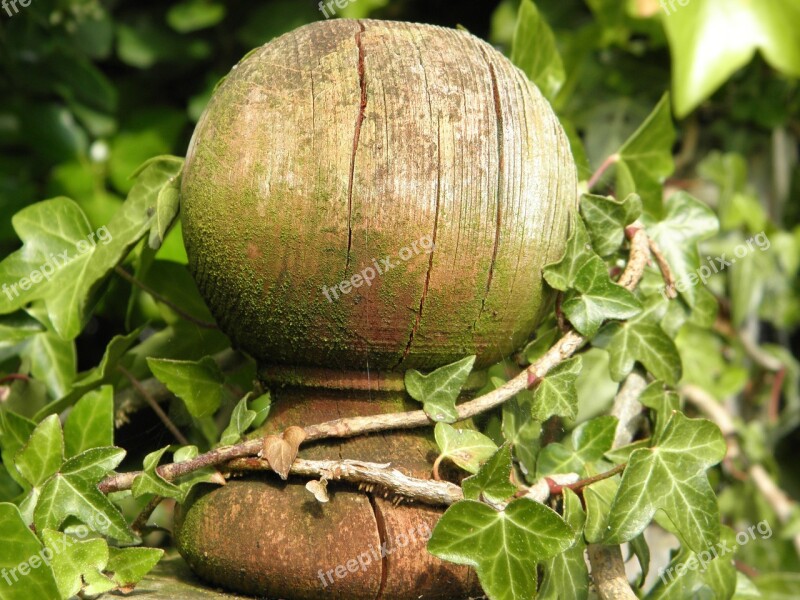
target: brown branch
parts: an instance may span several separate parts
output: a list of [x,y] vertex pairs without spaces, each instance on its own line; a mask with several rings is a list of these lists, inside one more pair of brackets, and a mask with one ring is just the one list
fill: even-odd
[[189,445],[188,440],[171,420],[156,401],[142,385],[137,378],[126,369],[119,364],[117,368],[131,383],[144,398],[149,405],[169,431],[173,434],[177,441],[183,445]]
[[[323,478],[329,481],[341,480],[356,483],[368,483],[377,485],[387,489],[393,494],[410,498],[423,503],[439,506],[448,506],[464,499],[463,492],[458,485],[445,481],[424,480],[408,476],[387,464],[381,464],[350,460],[309,460],[297,458],[289,469],[291,474],[316,478]],[[225,466],[232,471],[272,471],[267,460],[252,457],[234,459]]]
[[599,182],[606,170],[619,161],[620,156],[616,153],[604,159],[604,161],[591,177],[587,183],[587,191],[590,191]]
[[14,381],[23,381],[30,382],[30,377],[23,374],[15,373],[4,376],[0,379],[0,385],[3,385],[9,382]]
[[649,247],[653,257],[661,272],[665,287],[666,296],[671,299],[677,298],[676,283],[674,276],[667,260],[657,243],[651,239],[649,241]]
[[117,265],[114,270],[118,275],[127,281],[132,285],[139,288],[151,296],[157,301],[167,306],[184,319],[204,329],[219,329],[215,323],[210,323],[197,318],[190,314],[173,302],[143,282],[136,278],[121,266]]
[[548,477],[545,478],[549,486],[549,491],[551,495],[558,495],[562,494],[564,489],[569,489],[577,493],[581,493],[584,488],[595,483],[612,477],[622,472],[628,463],[621,463],[608,471],[567,484],[560,484]]
[[[482,396],[456,406],[459,421],[471,418],[499,406],[520,392],[527,389],[531,380],[542,379],[553,368],[570,357],[587,342],[587,338],[574,331],[569,331],[541,357],[529,367],[503,385]],[[338,419],[305,427],[306,437],[303,443],[332,438],[345,438],[382,431],[423,427],[434,424],[422,409],[406,412]],[[157,470],[160,476],[169,481],[204,467],[219,465],[234,459],[257,455],[262,448],[262,440],[256,439],[214,450],[187,461],[162,465]],[[640,281],[649,258],[649,244],[647,235],[642,228],[629,232],[631,249],[629,263],[617,283],[632,291]],[[106,493],[129,488],[138,471],[111,476],[100,483],[99,488]]]
[[141,511],[132,524],[131,528],[137,535],[141,535],[147,526],[147,522],[152,514],[158,506],[164,499],[162,496],[154,496]]

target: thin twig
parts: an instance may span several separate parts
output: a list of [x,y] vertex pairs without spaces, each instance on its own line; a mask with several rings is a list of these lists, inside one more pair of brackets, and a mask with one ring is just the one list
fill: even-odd
[[771,386],[770,399],[768,406],[768,421],[773,424],[778,420],[780,412],[780,401],[783,383],[786,373],[786,369],[782,368],[774,374],[774,378]]
[[[457,406],[458,421],[468,419],[495,408],[529,387],[531,381],[544,378],[551,369],[570,357],[587,342],[587,338],[574,331],[570,331],[561,338],[541,357],[526,369],[503,385],[484,395]],[[333,438],[346,438],[364,434],[390,430],[409,429],[433,425],[424,410],[359,417],[343,418],[304,427],[306,435],[304,443]],[[158,467],[158,474],[168,481],[205,467],[219,465],[234,459],[257,455],[262,448],[262,440],[254,439],[231,446],[222,447],[183,462],[166,464]],[[628,231],[631,247],[628,265],[617,283],[629,290],[634,290],[640,281],[649,258],[649,244],[647,235],[642,228]],[[99,484],[99,488],[106,493],[129,489],[138,471],[110,476]]]
[[24,374],[14,373],[15,374],[10,374],[0,378],[0,385],[6,384],[11,381],[23,381],[30,382],[30,377]]
[[[350,460],[309,460],[296,458],[290,469],[290,474],[316,478],[324,478],[329,481],[341,480],[356,483],[369,483],[378,485],[395,495],[408,497],[423,503],[439,506],[448,506],[464,499],[463,492],[458,485],[445,481],[426,480],[408,476],[390,465]],[[231,460],[225,467],[233,471],[272,471],[268,461],[253,457]]]
[[204,329],[219,329],[215,323],[210,323],[197,318],[190,314],[170,300],[143,282],[136,278],[121,266],[117,265],[114,270],[118,275],[133,285],[139,288],[151,296],[159,302],[164,304],[186,320]]
[[147,526],[147,522],[157,507],[165,499],[160,496],[154,496],[142,510],[131,525],[132,530],[140,536]]
[[550,495],[558,495],[562,494],[564,489],[569,489],[576,493],[580,493],[586,487],[595,483],[612,477],[622,472],[628,463],[620,463],[608,471],[567,484],[560,484],[548,477],[544,478],[548,481]]
[[606,170],[619,161],[620,156],[615,153],[605,159],[604,161],[591,177],[587,183],[587,190],[590,191],[599,182]]
[[667,260],[657,243],[652,238],[649,240],[650,250],[655,261],[658,266],[663,278],[664,282],[666,296],[671,299],[677,298],[676,282],[674,276]]
[[169,418],[160,406],[144,387],[138,379],[126,369],[119,364],[117,368],[131,383],[144,398],[149,405],[169,431],[173,434],[177,441],[183,445],[188,445],[189,441]]

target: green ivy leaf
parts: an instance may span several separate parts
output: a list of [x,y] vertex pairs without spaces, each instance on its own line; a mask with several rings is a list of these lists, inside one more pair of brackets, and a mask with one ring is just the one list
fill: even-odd
[[53,329],[43,306],[39,304],[27,310],[30,314],[46,326],[45,330],[30,337],[22,346],[19,351],[19,356],[30,361],[30,371],[34,378],[42,382],[46,385],[49,394],[54,398],[62,396],[71,386],[76,376],[77,368],[77,355],[74,341],[62,339]]
[[663,220],[647,224],[647,230],[652,239],[658,244],[666,259],[675,278],[677,290],[691,307],[695,306],[698,296],[696,286],[702,282],[697,275],[700,265],[700,259],[697,243],[715,234],[718,230],[718,222],[716,216],[706,205],[684,192],[679,192],[672,195],[667,202],[666,213]]
[[644,213],[658,217],[663,213],[662,204],[662,183],[674,170],[672,151],[675,139],[675,131],[671,116],[669,95],[665,94],[644,122],[623,145],[618,152],[616,165],[617,175],[617,195],[623,197],[635,192],[641,197]]
[[18,344],[46,330],[42,324],[25,311],[21,310],[8,315],[0,315],[0,356],[4,356],[3,352],[8,351]]
[[[35,556],[41,559],[43,546],[35,535],[23,520],[18,508],[11,503],[0,503],[0,538],[3,542],[0,546],[0,568],[2,573],[8,573],[8,580],[4,577],[0,577],[0,600],[29,600],[33,598],[52,599],[61,597],[51,568],[41,560],[30,560]],[[29,569],[27,574],[19,571],[21,565],[27,565]],[[34,568],[34,561],[39,565]]]
[[570,418],[575,418],[577,411],[577,392],[575,383],[581,368],[581,358],[577,356],[561,363],[555,367],[536,385],[533,396],[532,411],[533,418],[542,422],[554,415]]
[[536,565],[562,552],[573,544],[575,534],[563,519],[547,507],[525,497],[512,502],[502,511],[496,511],[485,504],[469,500],[459,502],[449,508],[438,522],[428,543],[428,551],[435,556],[459,564],[475,567],[483,590],[494,600],[516,600],[520,598],[533,598],[536,592]]
[[147,357],[147,363],[153,374],[159,380],[174,394],[184,402],[188,411],[193,417],[200,418],[212,415],[219,408],[223,395],[224,376],[215,361],[210,357],[205,357],[198,361],[190,361],[154,358]]
[[138,539],[133,535],[119,509],[111,503],[105,495],[98,490],[97,483],[121,462],[125,454],[124,449],[111,447],[91,449],[69,459],[61,466],[60,470],[45,483],[34,513],[34,522],[38,531],[42,531],[46,528],[57,530],[68,516],[74,516],[97,532],[114,538],[122,542],[134,542]]
[[36,427],[36,423],[7,409],[1,409],[0,414],[0,451],[2,455],[3,464],[11,477],[23,487],[27,487],[27,481],[21,476],[14,463],[17,452],[27,444],[32,433]]
[[16,467],[20,474],[34,487],[39,487],[50,477],[57,472],[64,459],[64,442],[61,426],[58,415],[52,415],[43,421],[35,428],[26,444],[17,454],[15,460]]
[[434,431],[435,438],[441,452],[439,460],[447,458],[463,469],[473,474],[478,472],[481,464],[492,456],[497,450],[497,446],[491,439],[477,431],[470,429],[457,429],[445,423],[440,422],[436,424]]
[[182,489],[176,485],[163,479],[156,471],[163,455],[169,448],[169,445],[156,451],[147,454],[143,462],[143,472],[134,479],[131,489],[134,497],[137,498],[149,494],[161,496],[167,498],[179,499],[181,502],[184,498],[184,493]]
[[221,434],[220,445],[231,445],[236,443],[240,440],[242,435],[248,428],[256,418],[257,413],[247,407],[249,394],[239,401],[232,412],[229,424]]
[[566,79],[565,69],[560,55],[558,51],[553,33],[533,2],[529,0],[522,0],[518,14],[511,47],[510,58],[513,63],[523,71],[532,82],[536,84],[546,98],[553,100]]
[[540,452],[537,465],[537,472],[540,477],[558,473],[567,473],[574,472],[585,475],[586,464],[601,460],[606,452],[610,450],[613,444],[618,421],[616,417],[608,415],[598,417],[583,423],[574,429],[568,443],[559,443],[555,442],[547,445]]
[[594,340],[593,344],[608,351],[610,356],[609,368],[612,378],[617,381],[622,381],[633,369],[637,361],[656,377],[674,386],[680,380],[682,372],[680,355],[673,341],[658,324],[650,323],[637,318],[624,323],[616,322],[606,324]]
[[589,575],[585,559],[586,545],[582,534],[586,519],[586,515],[581,505],[581,501],[571,489],[563,489],[563,507],[564,519],[574,532],[574,544],[565,551],[546,561],[543,566],[544,575],[539,591],[536,596],[537,600],[556,600],[566,598],[577,600],[587,600],[589,592]]
[[12,223],[24,246],[0,262],[0,285],[15,286],[16,294],[0,294],[0,313],[11,312],[36,300],[43,300],[54,329],[62,339],[69,340],[77,337],[87,320],[101,286],[106,277],[148,229],[152,220],[151,212],[153,205],[147,203],[147,198],[139,194],[135,185],[128,199],[107,225],[95,231],[91,227],[82,209],[71,199],[60,197],[30,205],[13,216]]
[[423,409],[428,416],[435,421],[450,423],[455,422],[458,418],[456,407],[456,400],[472,369],[475,359],[474,355],[445,366],[441,367],[426,375],[414,370],[406,371],[404,379],[406,390],[412,398],[423,404]]
[[102,594],[115,588],[115,583],[103,574],[109,558],[109,550],[106,541],[99,538],[80,540],[61,532],[45,529],[42,533],[43,541],[52,554],[51,564],[58,588],[62,598],[70,598],[81,592],[90,595]]
[[611,197],[588,194],[582,194],[580,201],[580,210],[588,230],[593,248],[600,256],[605,257],[610,255],[620,248],[624,239],[624,231],[626,226],[634,222],[641,215],[642,209],[641,198],[635,194],[629,194],[625,199],[621,201]]
[[526,478],[532,478],[536,471],[536,461],[540,448],[541,422],[533,419],[533,394],[528,391],[524,391],[502,405],[502,432],[506,441],[512,445],[515,457],[519,462],[519,466]]
[[510,444],[504,444],[479,470],[475,475],[468,477],[462,481],[462,487],[465,499],[480,500],[482,497],[493,503],[499,503],[504,501],[516,492],[516,488],[510,481],[512,466]]
[[572,222],[572,226],[564,256],[557,262],[545,266],[543,274],[545,279],[550,286],[557,290],[564,291],[574,286],[578,273],[595,255],[590,243],[589,236],[583,221],[579,216],[575,215]]
[[131,588],[136,584],[157,564],[164,554],[163,549],[153,548],[121,548],[109,547],[109,558],[106,570],[119,588]]
[[664,23],[673,61],[673,87],[675,95],[676,113],[680,118],[686,116],[715,91],[732,75],[751,60],[758,49],[770,65],[790,76],[800,77],[800,45],[794,25],[800,20],[800,6],[791,0],[775,0],[771,2],[753,2],[721,0],[693,0],[686,5],[682,5],[665,14]]
[[64,433],[66,456],[71,457],[91,448],[113,446],[114,426],[114,404],[113,387],[109,385],[85,394],[76,404],[68,416],[64,426]]
[[678,410],[680,406],[680,401],[677,393],[671,390],[666,389],[664,385],[661,381],[654,381],[646,387],[640,396],[639,400],[641,404],[655,411],[656,415],[655,422],[652,433],[652,438],[653,444],[658,445],[663,435],[668,423],[672,417],[674,412]]
[[176,174],[169,178],[158,193],[156,201],[156,215],[155,222],[150,231],[149,242],[150,249],[158,250],[162,244],[170,227],[178,216],[180,200],[180,171]]
[[[620,484],[620,476],[616,475],[612,478],[604,479],[584,488],[584,498],[587,517],[584,529],[584,535],[587,542],[592,543],[600,543],[608,533],[608,524],[611,507]],[[598,473],[590,473],[594,475]]]
[[606,543],[616,544],[631,540],[644,530],[658,509],[663,510],[692,550],[700,552],[719,540],[720,522],[716,496],[708,481],[705,471],[722,460],[726,452],[726,443],[717,426],[704,419],[689,419],[680,413],[675,413],[667,425],[658,446],[636,451],[632,454],[610,512]]
[[608,319],[625,319],[635,316],[641,309],[641,304],[631,292],[616,284],[610,278],[605,263],[595,254],[577,273],[574,284],[575,289],[567,292],[561,307],[570,322],[581,334],[591,337],[596,333],[603,322]]

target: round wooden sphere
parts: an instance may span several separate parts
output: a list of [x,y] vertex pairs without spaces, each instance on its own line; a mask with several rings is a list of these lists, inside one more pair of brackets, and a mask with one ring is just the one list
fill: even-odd
[[501,53],[469,33],[421,24],[337,19],[306,25],[255,50],[242,60],[217,88],[197,127],[188,152],[182,182],[183,230],[190,268],[216,319],[236,344],[263,363],[387,370],[436,367],[475,353],[479,368],[507,356],[528,339],[549,304],[541,267],[560,258],[565,246],[569,219],[576,206],[576,173],[567,138],[547,100]]

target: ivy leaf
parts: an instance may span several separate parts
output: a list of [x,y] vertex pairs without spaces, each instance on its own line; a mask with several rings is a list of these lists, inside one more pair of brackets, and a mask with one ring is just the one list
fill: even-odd
[[792,0],[775,0],[771,2],[753,2],[718,0],[693,1],[665,14],[664,23],[673,61],[673,84],[677,116],[684,117],[710,96],[732,75],[751,60],[758,49],[769,64],[778,70],[795,77],[800,76],[800,45],[794,25],[800,20],[800,7]]
[[57,398],[66,393],[76,376],[77,368],[77,355],[74,341],[62,339],[53,329],[43,306],[39,304],[27,311],[45,326],[45,330],[32,336],[20,347],[19,356],[30,361],[30,371],[34,378],[44,383],[51,397]]
[[38,567],[30,569],[27,574],[19,571],[21,565],[33,566],[32,556],[39,558],[44,546],[23,520],[18,508],[13,504],[0,502],[0,538],[3,542],[0,546],[0,567],[2,573],[11,573],[12,569],[17,569],[15,573],[9,575],[8,580],[0,576],[0,600],[29,600],[33,598],[51,599],[61,597],[51,568],[42,561],[37,561]]
[[674,170],[672,151],[675,139],[675,130],[672,122],[669,95],[665,94],[644,122],[623,145],[618,152],[616,165],[617,175],[617,196],[623,197],[635,192],[641,197],[644,213],[658,217],[663,213],[662,204],[662,183]]
[[569,443],[551,443],[544,447],[540,452],[537,465],[537,472],[540,477],[557,473],[567,473],[571,472],[584,473],[586,464],[601,460],[606,452],[610,450],[613,444],[618,421],[616,417],[608,415],[595,418],[580,425],[573,430]]
[[498,449],[496,445],[491,439],[477,431],[470,429],[457,429],[445,423],[436,423],[434,431],[435,438],[441,452],[437,462],[447,458],[463,469],[473,474],[477,473],[482,463],[490,458]]
[[176,485],[163,479],[156,471],[163,454],[169,449],[169,445],[156,451],[147,454],[143,461],[143,472],[134,479],[131,489],[134,497],[137,498],[149,494],[176,499],[181,503],[184,498],[184,491]]
[[181,174],[183,160],[175,157],[168,157],[169,159],[149,167],[147,177],[168,177],[156,195],[156,208],[155,221],[151,229],[148,244],[151,249],[158,250],[161,246],[171,225],[177,218],[179,211]]
[[81,207],[64,196],[30,205],[13,216],[12,223],[24,246],[6,258],[0,265],[0,285],[14,286],[17,293],[0,295],[0,313],[8,313],[37,300],[43,300],[50,320],[56,333],[65,340],[75,339],[83,328],[105,278],[149,228],[152,217],[149,211],[152,207],[134,186],[128,199],[107,225],[93,231]]
[[611,197],[588,194],[582,194],[580,202],[580,210],[588,230],[593,248],[600,256],[605,257],[611,255],[623,244],[625,227],[638,219],[642,211],[642,205],[640,197],[635,194],[629,194],[624,200],[620,201]]
[[257,415],[256,411],[250,410],[247,405],[250,394],[248,394],[239,401],[232,412],[229,424],[221,434],[220,443],[222,446],[235,444],[241,439],[242,435],[254,421]]
[[219,408],[223,395],[224,377],[214,359],[208,356],[198,361],[177,360],[147,357],[147,363],[153,374],[159,380],[174,394],[182,400],[193,417],[200,418],[212,415]]
[[127,590],[132,588],[157,564],[164,554],[163,549],[153,548],[121,548],[109,547],[109,558],[106,570],[118,587]]
[[14,461],[17,452],[27,444],[33,431],[36,427],[36,423],[7,409],[1,409],[0,414],[0,449],[4,466],[13,479],[23,487],[27,487],[27,483],[15,466]]
[[711,209],[685,192],[677,192],[667,200],[666,213],[663,220],[653,223],[647,222],[647,232],[659,246],[669,264],[676,281],[676,287],[690,307],[694,307],[699,296],[695,286],[698,282],[697,272],[700,266],[700,259],[697,243],[714,235],[718,230],[718,220]]
[[541,422],[533,419],[533,394],[528,391],[524,391],[502,405],[502,430],[504,438],[512,445],[515,457],[519,462],[519,466],[526,478],[531,478],[535,474],[537,456],[540,448]]
[[667,390],[662,381],[654,381],[646,387],[640,396],[639,400],[641,404],[655,411],[656,415],[655,423],[652,434],[652,440],[655,445],[658,445],[670,420],[675,412],[679,409],[680,401],[677,393],[671,390]]
[[288,477],[290,469],[296,458],[299,450],[300,445],[306,437],[306,433],[301,427],[295,426],[290,426],[280,435],[269,435],[264,438],[263,443],[263,448],[260,455],[267,459],[271,468],[285,481]]
[[34,522],[38,531],[42,531],[46,528],[57,530],[68,516],[74,516],[97,532],[124,542],[134,542],[138,539],[133,535],[121,513],[97,487],[97,482],[121,462],[125,454],[124,449],[110,447],[91,449],[67,460],[61,467],[44,485],[34,513]]
[[39,487],[50,477],[57,472],[64,459],[64,442],[61,426],[58,415],[52,415],[43,421],[35,428],[26,444],[17,454],[15,460],[16,467],[20,474],[34,487]]
[[641,309],[641,304],[631,292],[611,281],[605,263],[595,254],[577,273],[574,284],[575,289],[567,292],[561,307],[570,322],[581,334],[591,337],[597,332],[601,324],[607,319],[625,319],[635,316]]
[[673,341],[658,324],[646,322],[640,319],[635,319],[624,323],[616,322],[606,324],[592,343],[608,351],[610,356],[609,368],[612,378],[616,381],[622,381],[633,369],[637,361],[656,377],[674,386],[680,380],[682,372],[680,355]]
[[51,564],[58,588],[62,598],[70,598],[81,592],[90,595],[98,595],[116,588],[115,583],[103,574],[109,558],[109,549],[105,540],[98,538],[83,540],[76,539],[69,535],[56,531],[45,529],[42,534],[45,545],[52,553]]
[[581,358],[577,356],[561,363],[555,367],[536,385],[533,396],[532,411],[533,418],[542,422],[554,415],[566,417],[571,419],[575,417],[577,412],[577,392],[575,383],[581,368]]
[[545,562],[543,566],[544,575],[539,591],[536,596],[537,600],[557,600],[563,598],[568,598],[576,600],[587,600],[589,591],[589,575],[584,556],[586,545],[583,536],[583,530],[586,519],[580,500],[574,492],[568,488],[563,490],[563,507],[564,519],[574,532],[574,544],[568,549]]
[[462,487],[465,499],[480,500],[482,497],[493,503],[499,503],[504,501],[516,492],[516,488],[510,481],[512,466],[510,445],[504,444],[479,470],[475,475],[468,477],[462,481]]
[[566,550],[574,542],[574,532],[560,516],[549,508],[530,499],[522,498],[512,502],[502,511],[496,511],[485,504],[470,500],[459,502],[450,507],[438,522],[428,543],[428,551],[435,556],[459,564],[475,567],[481,586],[488,596],[494,600],[515,600],[521,598],[533,598],[536,592],[536,565]]
[[455,422],[458,418],[455,404],[459,394],[471,371],[476,357],[473,355],[446,366],[441,367],[428,374],[424,375],[414,369],[406,371],[404,379],[406,390],[411,397],[423,404],[423,409],[428,416],[435,421],[450,423]]
[[114,426],[114,408],[113,387],[109,385],[88,393],[81,398],[70,412],[64,426],[64,434],[66,454],[69,458],[91,448],[113,446]]
[[522,0],[519,9],[511,47],[510,58],[513,63],[523,71],[532,82],[536,84],[544,96],[550,100],[554,99],[566,78],[564,66],[556,45],[555,39],[552,31],[534,4],[531,0]]
[[719,540],[720,522],[716,496],[708,481],[705,471],[722,460],[726,452],[726,443],[717,426],[705,419],[689,419],[680,413],[675,413],[667,425],[658,446],[637,450],[632,454],[610,512],[605,544],[617,544],[631,540],[644,530],[659,508],[664,511],[691,549],[699,552],[711,546]]
[[564,291],[574,286],[578,273],[595,255],[590,243],[590,239],[583,221],[579,216],[575,215],[572,221],[572,226],[564,256],[559,261],[545,266],[543,274],[545,279],[550,286],[557,290]]
[[4,352],[37,334],[45,331],[45,327],[41,323],[26,312],[21,310],[8,315],[0,315],[0,352]]
[[584,498],[587,517],[584,529],[584,535],[587,542],[592,543],[600,543],[608,533],[608,522],[611,507],[620,484],[620,476],[616,475],[613,477],[599,481],[584,488]]

